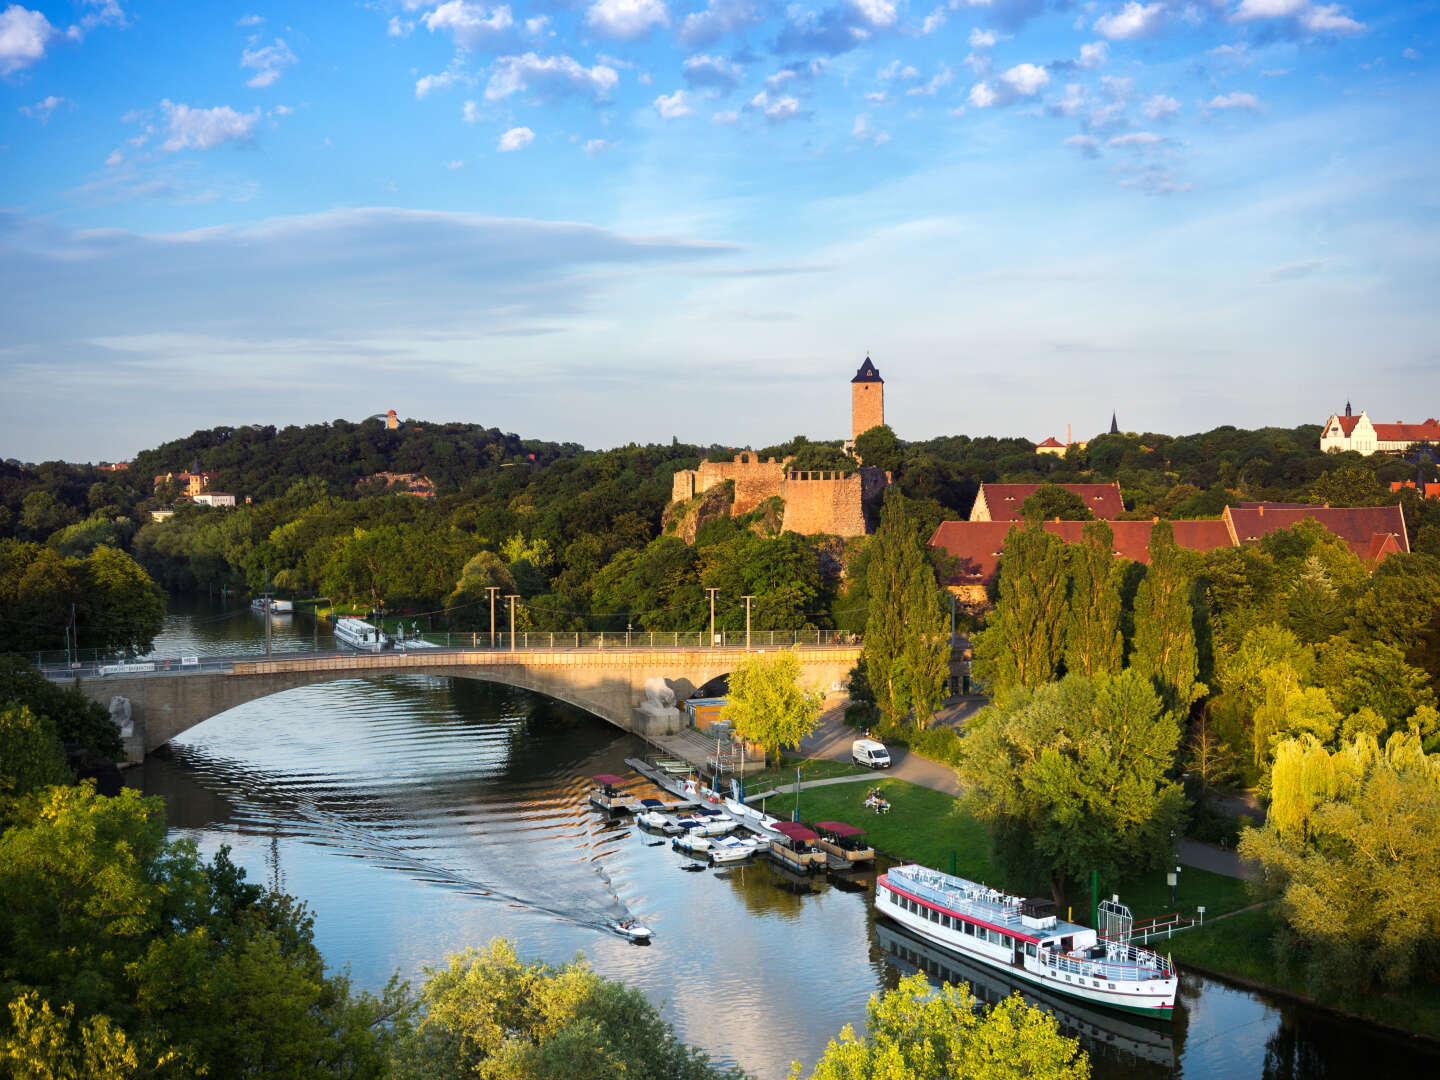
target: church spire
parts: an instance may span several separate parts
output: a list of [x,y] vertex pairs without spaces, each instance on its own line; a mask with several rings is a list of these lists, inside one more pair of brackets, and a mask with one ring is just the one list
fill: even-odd
[[1112,434],[1119,434],[1119,430],[1118,426],[1116,413],[1112,411],[1112,420],[1109,433]]

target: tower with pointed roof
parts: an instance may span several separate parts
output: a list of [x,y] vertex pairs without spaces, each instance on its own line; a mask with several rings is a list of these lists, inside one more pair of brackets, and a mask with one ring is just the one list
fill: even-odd
[[1109,431],[1110,434],[1119,434],[1119,431],[1116,412],[1112,412],[1112,422]]
[[883,380],[868,354],[852,380],[852,441],[871,428],[884,424]]

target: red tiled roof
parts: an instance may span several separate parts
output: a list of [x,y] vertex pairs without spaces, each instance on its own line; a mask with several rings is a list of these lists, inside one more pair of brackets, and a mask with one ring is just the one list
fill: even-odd
[[1035,445],[1038,447],[1055,448],[1064,448],[1066,444],[1059,442],[1052,436]]
[[1227,507],[1222,518],[1229,523],[1235,540],[1240,543],[1257,540],[1279,530],[1289,528],[1304,519],[1314,520],[1344,541],[1358,557],[1364,560],[1370,559],[1372,537],[1394,535],[1398,551],[1409,552],[1402,508],[1398,505],[1389,506],[1344,508],[1315,506],[1298,508],[1291,505],[1265,503],[1253,508]]
[[1349,437],[1358,423],[1359,416],[1336,416],[1345,437]]
[[[1012,530],[1024,526],[1010,521],[975,522],[946,521],[938,526],[930,541],[931,547],[941,547],[960,562],[954,584],[986,584],[995,577],[1005,539]],[[1205,551],[1234,545],[1230,531],[1223,520],[1171,521],[1177,546],[1191,550]],[[1114,554],[1119,557],[1148,564],[1148,548],[1154,521],[1109,521],[1114,537]],[[1068,543],[1080,542],[1085,521],[1048,521],[1043,523],[1044,530]]]
[[1367,552],[1360,556],[1362,560],[1370,564],[1377,564],[1387,556],[1402,551],[1397,535],[1393,534],[1376,534],[1371,537]]
[[[1039,489],[1040,484],[981,484],[981,491],[992,520],[996,522],[1024,520],[1020,510],[1024,502]],[[1109,520],[1118,516],[1124,509],[1119,483],[1105,484],[1066,484],[1056,485],[1077,495],[1097,518]]]
[[1423,441],[1440,442],[1440,423],[1433,418],[1421,423],[1395,423],[1391,424],[1373,423],[1378,442],[1412,442]]

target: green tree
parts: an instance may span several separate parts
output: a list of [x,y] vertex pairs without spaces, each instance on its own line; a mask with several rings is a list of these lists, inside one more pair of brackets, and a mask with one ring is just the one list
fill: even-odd
[[998,855],[1013,874],[1045,872],[1056,900],[1063,899],[1067,883],[1096,870],[1109,879],[1158,866],[1170,855],[1170,836],[1184,812],[1183,793],[1171,778],[1182,731],[1149,680],[1132,668],[1115,675],[1088,679],[1074,674],[1032,690],[1018,690],[980,711],[962,742],[958,770],[971,809],[992,828]]
[[78,690],[59,687],[18,656],[0,655],[0,703],[14,703],[27,706],[33,713],[48,720],[61,744],[74,743],[86,749],[92,757],[115,760],[123,757],[124,749],[118,730],[104,706],[92,701]]
[[1378,480],[1371,468],[1361,465],[1347,465],[1321,473],[1310,489],[1310,502],[1336,507],[1355,507],[1379,505],[1396,501]]
[[467,562],[462,570],[460,578],[446,602],[446,616],[450,626],[458,630],[490,630],[491,595],[488,588],[493,587],[500,590],[494,594],[498,630],[504,623],[505,597],[516,593],[515,582],[504,562],[494,552],[482,551]]
[[1347,715],[1369,707],[1393,730],[1420,707],[1437,703],[1426,672],[1407,663],[1404,655],[1398,647],[1380,642],[1358,647],[1346,637],[1336,637],[1319,648],[1314,681],[1323,686],[1341,713]]
[[1134,603],[1135,636],[1129,661],[1130,667],[1154,681],[1167,707],[1183,718],[1192,702],[1204,695],[1206,688],[1197,681],[1199,660],[1195,631],[1195,613],[1192,603],[1193,579],[1186,569],[1181,551],[1175,543],[1170,522],[1160,521],[1153,526],[1149,545],[1150,565],[1137,591]]
[[1000,564],[998,605],[991,615],[987,627],[974,637],[975,670],[992,693],[1001,693],[1013,687],[1037,687],[1054,679],[1062,653],[1067,609],[1067,554],[1064,542],[1035,525],[1010,531],[1005,541]]
[[79,628],[80,644],[105,649],[122,649],[139,653],[148,652],[163,625],[165,610],[165,593],[128,554],[106,545],[98,545],[85,561],[85,589],[89,599],[88,616]]
[[892,428],[883,424],[870,428],[855,439],[855,454],[865,466],[894,472],[898,471],[902,463],[902,447]]
[[[967,984],[947,984],[934,991],[922,973],[902,978],[894,990],[870,996],[864,1038],[858,1037],[848,1024],[829,1045],[808,1080],[1029,1080],[1087,1080],[1090,1074],[1089,1059],[1076,1040],[1061,1035],[1054,1016],[1014,995],[984,1010]],[[790,1080],[800,1080],[803,1069],[798,1061],[792,1065]]]
[[1070,520],[1090,521],[1094,519],[1093,513],[1080,496],[1056,484],[1043,484],[1021,505],[1021,514],[1025,521]]
[[948,678],[950,649],[947,616],[939,601],[939,591],[920,537],[908,515],[904,497],[894,490],[886,493],[879,529],[868,545],[867,590],[870,598],[863,657],[869,682],[883,718],[895,724],[913,710],[916,726],[924,728],[944,694]]
[[4,799],[25,794],[50,785],[66,783],[72,779],[66,764],[64,750],[49,719],[36,716],[27,705],[18,702],[0,703],[0,823],[7,817],[3,804]]
[[471,949],[451,957],[447,967],[426,969],[419,1020],[396,1041],[390,1063],[395,1080],[458,1080],[463,1077],[485,1080],[542,1080],[546,1078],[621,1077],[636,1080],[743,1080],[743,1072],[711,1065],[703,1053],[684,1044],[640,992],[596,975],[581,959],[560,967],[520,960],[510,943],[496,938],[482,951]]
[[9,1004],[11,1030],[0,1036],[0,1068],[15,1080],[132,1080],[170,1072],[178,1074],[195,1066],[173,1050],[155,1051],[132,1043],[125,1031],[103,1014],[91,1017],[76,1025],[73,1006],[66,1005],[55,1011],[33,991],[14,997]]
[[1301,958],[1313,986],[1358,988],[1377,981],[1399,987],[1419,972],[1431,972],[1440,956],[1440,895],[1433,886],[1440,869],[1440,758],[1423,752],[1415,735],[1395,734],[1380,751],[1374,739],[1364,735],[1331,754],[1311,738],[1280,745],[1271,775],[1272,809],[1266,827],[1245,831],[1239,852],[1259,862],[1264,872],[1261,891],[1279,898],[1281,915],[1290,933],[1280,942],[1285,954]]
[[817,726],[823,702],[823,693],[801,689],[801,669],[798,656],[793,649],[769,653],[751,653],[739,662],[729,676],[727,701],[723,714],[740,736],[765,747],[768,760],[778,760],[783,747],[796,747]]
[[1121,604],[1113,550],[1113,530],[1105,521],[1094,521],[1084,526],[1080,543],[1069,546],[1071,583],[1065,627],[1065,666],[1067,671],[1089,677],[1113,674],[1120,670],[1123,658],[1123,642],[1120,627]]

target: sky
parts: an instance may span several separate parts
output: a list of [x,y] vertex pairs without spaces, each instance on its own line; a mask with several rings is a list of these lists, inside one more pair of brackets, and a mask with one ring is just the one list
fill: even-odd
[[811,0],[549,0],[534,4],[420,0],[263,4],[0,0],[0,458],[111,461],[208,426],[357,420],[394,408],[402,418],[469,422],[598,448],[652,440],[766,446],[795,436],[848,437],[850,379],[868,352],[886,381],[886,419],[904,440],[948,434],[1087,437],[1110,426],[1182,434],[1221,426],[1318,424],[1348,401],[1383,421],[1440,415],[1440,4],[1240,0]]

